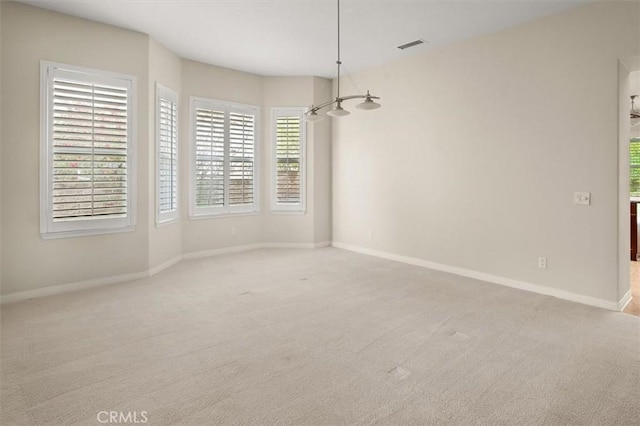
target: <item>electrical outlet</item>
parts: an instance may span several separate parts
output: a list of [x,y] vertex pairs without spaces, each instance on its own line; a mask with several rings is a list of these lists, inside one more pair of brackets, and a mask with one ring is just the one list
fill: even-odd
[[368,230],[368,234],[367,234],[369,238],[373,238],[373,231],[374,230],[370,229]]
[[237,229],[236,227],[232,227],[231,230],[231,236],[234,236],[234,238],[237,234]]
[[590,196],[591,196],[590,192],[574,192],[573,200],[574,204],[589,205],[590,205]]
[[545,257],[539,257],[538,260],[538,267],[544,269],[548,268],[547,267],[547,258]]

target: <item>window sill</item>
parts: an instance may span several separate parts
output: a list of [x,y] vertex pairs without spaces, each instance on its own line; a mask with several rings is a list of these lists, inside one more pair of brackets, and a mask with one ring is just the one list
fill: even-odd
[[156,228],[159,228],[167,226],[179,222],[179,217],[175,217],[173,218],[156,221]]
[[252,216],[256,216],[261,213],[258,211],[253,211],[249,212],[237,212],[215,213],[211,214],[211,213],[206,214],[190,215],[188,220],[197,220],[216,219],[220,219],[232,217]]
[[74,238],[88,236],[93,236],[109,234],[132,232],[135,231],[135,226],[130,226],[130,227],[107,229],[76,230],[70,231],[63,231],[55,232],[41,233],[41,238],[44,240],[60,239],[69,238]]
[[297,215],[301,216],[306,215],[306,210],[270,210],[270,214],[275,215]]

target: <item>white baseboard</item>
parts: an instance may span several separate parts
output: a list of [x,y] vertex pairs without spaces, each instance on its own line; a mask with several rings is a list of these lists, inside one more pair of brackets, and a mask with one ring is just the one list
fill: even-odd
[[332,244],[334,247],[369,255],[436,270],[462,276],[502,285],[509,287],[554,297],[618,312],[620,303],[605,300],[531,283],[516,280],[508,278],[461,268],[420,259],[346,244],[334,241]]
[[463,276],[549,296],[615,311],[622,311],[632,298],[630,290],[618,303],[540,285],[525,282],[503,277],[406,256],[335,242],[326,241],[317,243],[262,243],[229,247],[190,253],[175,257],[146,271],[45,287],[37,289],[12,293],[1,297],[1,304],[14,302],[111,284],[135,280],[152,276],[186,259],[194,259],[266,248],[281,248],[312,249],[330,246],[382,258]]
[[17,292],[0,296],[0,304],[4,304],[69,292],[105,285],[118,283],[140,279],[155,275],[185,259],[195,259],[225,254],[242,252],[264,248],[290,248],[311,249],[330,246],[332,243],[327,241],[318,243],[261,243],[248,245],[227,247],[223,248],[183,254],[173,258],[149,269],[150,270],[135,273],[113,276],[77,282],[44,287],[32,290]]
[[183,259],[183,255],[179,255],[175,257],[156,266],[149,269],[149,276],[153,276],[162,271],[178,263]]
[[276,243],[272,242],[268,243],[261,243],[238,246],[233,246],[224,248],[187,253],[182,256],[183,259],[193,259],[202,258],[219,255],[235,253],[259,249],[266,248],[281,248],[304,249],[313,249],[331,246],[331,241],[324,241],[326,242],[312,243]]
[[227,254],[242,252],[264,248],[264,244],[261,243],[246,245],[234,246],[216,249],[187,253],[183,254],[182,258],[186,260],[189,259],[195,259]]
[[630,288],[627,292],[621,299],[618,303],[618,309],[619,311],[623,311],[627,306],[631,300],[632,296],[631,290]]
[[266,248],[290,248],[309,249],[313,249],[318,248],[327,247],[331,245],[331,241],[324,241],[326,242],[312,243],[267,243],[263,246]]
[[34,298],[38,298],[58,294],[112,284],[145,278],[150,275],[147,271],[107,277],[77,282],[50,286],[40,288],[32,290],[16,292],[1,297],[1,304],[16,302]]

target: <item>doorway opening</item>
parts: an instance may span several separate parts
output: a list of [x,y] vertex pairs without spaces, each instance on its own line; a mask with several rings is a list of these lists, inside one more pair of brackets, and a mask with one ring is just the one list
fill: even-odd
[[[620,307],[623,312],[640,316],[640,169],[640,57],[620,60],[619,76],[620,80],[620,161],[620,185],[621,209],[623,201],[627,207],[629,228],[625,226],[620,227],[620,241],[624,241],[630,253],[621,262],[628,263],[628,275],[624,273],[619,274],[619,287],[618,298],[623,306]],[[638,110],[638,114],[634,114],[634,110]],[[627,167],[623,167],[623,159]]]

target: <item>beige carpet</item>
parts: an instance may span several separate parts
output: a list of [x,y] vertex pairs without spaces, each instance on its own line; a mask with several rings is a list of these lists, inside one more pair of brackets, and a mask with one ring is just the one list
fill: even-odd
[[333,424],[526,425],[637,425],[640,420],[640,318],[331,248],[312,250],[271,249],[183,262],[149,279],[2,306],[2,365],[1,424],[60,424],[99,425],[98,416],[103,410],[133,415],[151,425],[268,424],[324,425]]

